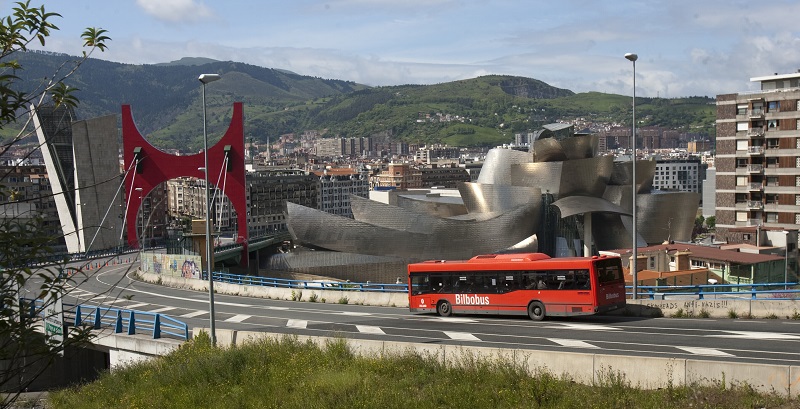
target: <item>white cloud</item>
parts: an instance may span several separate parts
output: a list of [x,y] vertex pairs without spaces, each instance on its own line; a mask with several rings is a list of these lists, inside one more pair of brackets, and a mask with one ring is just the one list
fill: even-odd
[[146,13],[162,21],[174,23],[202,21],[213,16],[212,10],[201,1],[191,0],[136,0],[136,4]]

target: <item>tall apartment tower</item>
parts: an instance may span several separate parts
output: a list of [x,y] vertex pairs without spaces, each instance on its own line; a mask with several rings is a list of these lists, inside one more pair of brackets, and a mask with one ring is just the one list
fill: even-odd
[[718,236],[726,238],[732,230],[740,231],[744,228],[762,229],[796,229],[800,221],[800,70],[796,73],[751,78],[751,81],[760,83],[760,91],[717,95],[716,222]]
[[120,245],[122,236],[122,203],[120,189],[119,149],[117,119],[114,115],[78,121],[72,109],[63,105],[58,107],[52,106],[30,106],[31,113],[37,137],[41,147],[67,251],[72,253],[113,248]]

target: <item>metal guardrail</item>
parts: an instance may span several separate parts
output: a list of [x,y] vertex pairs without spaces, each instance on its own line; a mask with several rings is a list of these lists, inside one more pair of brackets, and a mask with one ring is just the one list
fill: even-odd
[[[791,289],[799,283],[766,283],[762,284],[724,284],[677,286],[638,286],[640,297],[654,299],[668,297],[685,297],[690,296],[699,299],[709,296],[726,296],[726,298],[742,298],[772,300],[791,299],[800,299],[800,289]],[[322,280],[296,280],[264,277],[218,272],[213,272],[214,282],[219,282],[243,285],[289,288],[347,291],[390,292],[404,293],[408,291],[407,284],[359,283]],[[632,295],[632,287],[626,286],[627,295]]]
[[[64,309],[65,317],[65,325],[70,326],[90,325],[95,329],[106,327],[112,327],[115,333],[124,333],[128,335],[134,335],[139,331],[151,333],[153,339],[159,339],[167,335],[185,341],[189,339],[188,325],[183,322],[162,314],[132,310],[83,304],[70,304],[64,303],[63,307],[74,307],[74,309]],[[43,300],[39,299],[21,298],[25,305],[30,307],[29,316],[34,317],[43,313]]]
[[[656,299],[696,297],[701,300],[708,296],[721,297],[729,299],[744,299],[775,300],[800,299],[800,289],[793,288],[799,283],[764,283],[760,284],[719,284],[676,286],[638,286],[638,294],[639,298]],[[627,295],[632,295],[631,287],[626,287]]]
[[234,284],[272,287],[325,290],[342,291],[369,292],[391,292],[404,293],[408,292],[407,285],[402,283],[398,284],[371,283],[369,282],[363,283],[345,282],[322,280],[296,280],[234,274],[218,272],[212,272],[214,281]]

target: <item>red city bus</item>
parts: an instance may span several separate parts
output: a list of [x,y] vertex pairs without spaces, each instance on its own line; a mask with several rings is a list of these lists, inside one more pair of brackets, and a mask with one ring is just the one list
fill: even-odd
[[435,312],[442,316],[449,316],[454,313],[473,314],[526,314],[533,320],[542,320],[547,316],[568,316],[597,314],[624,307],[626,297],[621,258],[609,256],[554,258],[542,253],[480,255],[468,260],[450,261],[438,260],[409,264],[409,307],[412,312]]

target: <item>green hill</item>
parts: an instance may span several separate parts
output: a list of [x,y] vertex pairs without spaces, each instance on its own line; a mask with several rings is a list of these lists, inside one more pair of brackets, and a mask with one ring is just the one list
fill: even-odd
[[[539,129],[542,124],[579,118],[604,123],[630,124],[631,97],[594,92],[578,94],[530,78],[494,75],[432,85],[411,85],[371,87],[346,81],[313,77],[240,63],[215,61],[203,58],[187,58],[167,64],[134,65],[89,59],[66,83],[80,89],[77,94],[81,101],[77,114],[82,119],[120,112],[120,105],[130,104],[138,127],[145,136],[159,147],[196,151],[202,146],[202,119],[201,88],[197,77],[203,73],[219,73],[224,79],[207,86],[209,133],[212,142],[221,137],[229,123],[232,102],[244,102],[246,137],[258,141],[274,140],[278,135],[312,129],[327,130],[326,136],[360,137],[390,131],[393,138],[413,142],[441,142],[456,146],[491,146],[512,141],[513,133]],[[675,99],[637,98],[637,116],[640,125],[657,125],[713,136],[715,108],[713,99],[701,97]],[[25,70],[18,73],[27,89],[32,89],[44,78],[51,78],[64,62],[76,58],[61,54],[29,52],[19,54],[18,58]]]

